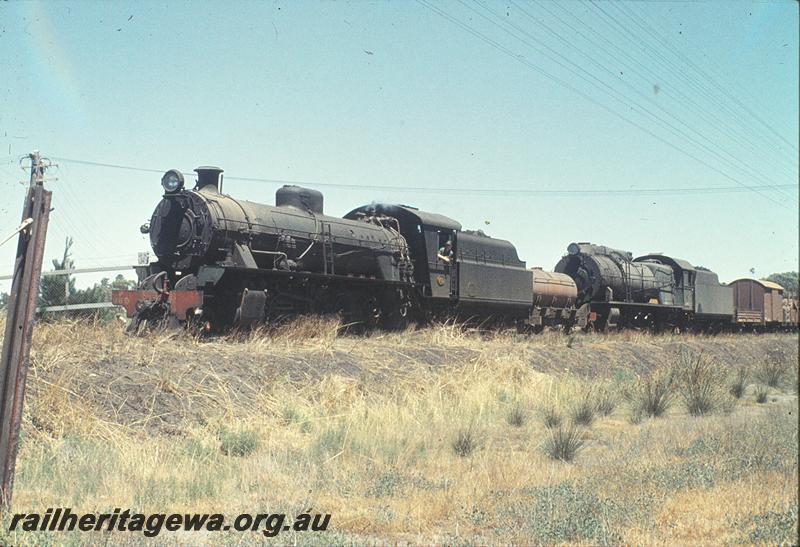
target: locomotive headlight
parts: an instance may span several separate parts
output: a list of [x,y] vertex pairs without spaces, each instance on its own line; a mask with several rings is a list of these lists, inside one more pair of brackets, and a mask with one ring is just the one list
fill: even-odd
[[184,178],[181,172],[175,169],[173,169],[166,172],[161,179],[161,184],[166,193],[174,193],[180,191],[184,186]]

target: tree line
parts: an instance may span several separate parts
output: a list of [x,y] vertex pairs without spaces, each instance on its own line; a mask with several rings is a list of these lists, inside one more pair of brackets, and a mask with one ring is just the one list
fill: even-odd
[[[37,307],[42,308],[72,304],[111,302],[111,290],[136,288],[137,281],[127,279],[120,273],[114,278],[102,278],[100,282],[83,289],[77,289],[74,275],[45,276],[41,277],[39,285],[39,293],[37,297]],[[41,312],[37,315],[42,318],[68,317],[72,318],[89,317],[97,317],[101,319],[113,319],[118,312],[112,308],[102,309],[72,310],[61,312]],[[64,252],[61,257],[52,260],[53,270],[61,270],[74,269],[75,265],[71,255],[73,241],[72,237],[66,237]],[[0,293],[0,309],[7,307],[9,297],[8,293]]]

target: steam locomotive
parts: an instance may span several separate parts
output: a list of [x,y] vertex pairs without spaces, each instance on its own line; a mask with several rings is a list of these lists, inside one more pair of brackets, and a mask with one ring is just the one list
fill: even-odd
[[[288,185],[277,190],[274,206],[236,199],[221,192],[222,170],[215,167],[198,167],[196,186],[187,190],[182,172],[172,169],[162,176],[163,198],[141,231],[148,234],[157,260],[141,271],[138,289],[113,291],[112,302],[126,309],[133,331],[154,323],[193,324],[205,330],[227,329],[303,314],[341,314],[346,325],[364,328],[402,329],[410,322],[452,318],[485,326],[512,325],[524,332],[538,332],[548,326],[601,330],[626,327],[680,330],[688,329],[719,330],[737,325],[763,328],[797,322],[797,304],[784,305],[781,287],[762,287],[770,295],[754,296],[754,280],[745,279],[723,286],[714,272],[658,253],[634,259],[630,253],[587,243],[572,243],[553,272],[527,268],[510,242],[465,229],[456,220],[406,205],[374,203],[358,207],[339,219],[323,213],[323,196],[319,191]],[[747,308],[738,312],[747,295]]]

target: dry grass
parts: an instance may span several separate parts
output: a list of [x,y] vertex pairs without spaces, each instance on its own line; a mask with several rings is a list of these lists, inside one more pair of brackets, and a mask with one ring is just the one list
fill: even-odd
[[661,417],[671,408],[675,397],[675,372],[671,365],[663,368],[654,370],[640,378],[636,382],[625,394],[629,402],[632,422],[637,423],[644,417]]
[[[364,337],[336,336],[340,326],[333,320],[317,319],[205,341],[168,333],[144,338],[125,337],[120,326],[64,322],[36,327],[13,504],[21,512],[66,505],[85,512],[125,506],[144,511],[238,512],[331,512],[329,532],[320,536],[279,536],[283,542],[502,544],[514,543],[651,544],[742,542],[793,543],[797,516],[797,400],[795,394],[772,390],[778,401],[759,404],[744,396],[731,412],[692,417],[681,404],[661,412],[662,418],[631,425],[615,404],[599,402],[619,392],[641,393],[642,384],[670,369],[676,348],[687,347],[713,357],[721,366],[757,365],[768,348],[778,346],[796,363],[798,338],[786,335],[697,337],[656,336],[639,334],[520,337],[516,334],[468,332],[456,325]],[[11,534],[5,525],[0,543],[143,542],[141,536]],[[255,537],[231,532],[215,535],[162,533],[154,543],[234,543],[255,541]],[[587,400],[594,412],[590,427],[574,427],[569,419],[549,427],[535,415],[567,416]],[[579,445],[568,458],[548,455],[541,447],[559,435]]]
[[730,384],[729,389],[730,394],[737,399],[741,399],[745,392],[745,391],[749,384],[749,369],[745,366],[739,366],[734,373],[733,378]]
[[676,357],[673,367],[673,371],[677,390],[682,398],[686,408],[690,415],[699,416],[726,409],[730,407],[729,395],[726,390],[726,371],[720,364],[702,353],[695,353],[688,351],[680,351]]

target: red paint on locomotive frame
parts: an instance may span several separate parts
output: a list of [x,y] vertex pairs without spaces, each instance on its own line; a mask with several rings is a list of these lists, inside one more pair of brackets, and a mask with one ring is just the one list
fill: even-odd
[[127,317],[134,317],[138,311],[137,306],[141,303],[151,303],[161,299],[165,299],[169,306],[170,314],[181,320],[185,320],[187,315],[187,311],[191,309],[200,307],[203,301],[201,292],[194,290],[180,290],[162,294],[152,290],[116,290],[112,292],[112,303],[123,307],[126,311]]

